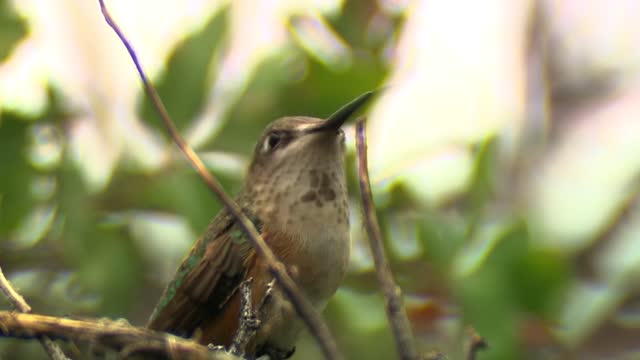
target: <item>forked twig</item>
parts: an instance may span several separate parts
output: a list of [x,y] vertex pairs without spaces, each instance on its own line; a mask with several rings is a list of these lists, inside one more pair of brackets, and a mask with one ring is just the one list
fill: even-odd
[[360,117],[356,124],[356,143],[358,158],[358,174],[365,224],[369,239],[369,243],[374,259],[377,277],[385,299],[385,309],[395,339],[397,350],[401,359],[406,360],[414,360],[419,358],[415,345],[409,321],[403,306],[401,289],[396,285],[384,252],[381,234],[372,197],[368,172],[367,146],[364,121],[364,117]]
[[232,214],[248,237],[256,251],[267,262],[270,271],[308,328],[310,332],[316,339],[327,359],[341,359],[342,357],[332,336],[327,326],[313,307],[310,302],[302,293],[288,274],[283,264],[278,261],[274,254],[259,234],[254,225],[244,214],[241,209],[233,199],[225,193],[222,187],[215,177],[207,171],[206,167],[194,151],[181,136],[177,130],[156,90],[147,77],[137,56],[132,46],[116,23],[110,15],[103,0],[99,0],[102,13],[107,23],[114,31],[126,48],[135,65],[144,87],[145,91],[162,120],[164,125],[172,138],[199,175],[210,189],[224,205],[227,210]]
[[[21,295],[16,291],[4,275],[1,266],[0,268],[0,289],[5,295],[15,309],[23,313],[31,313],[31,308]],[[51,359],[56,360],[69,360],[59,346],[46,336],[44,336],[39,338],[40,343]]]

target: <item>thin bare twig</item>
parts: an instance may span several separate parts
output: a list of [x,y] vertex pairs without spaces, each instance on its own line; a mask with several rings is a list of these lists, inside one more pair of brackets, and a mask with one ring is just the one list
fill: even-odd
[[[23,313],[31,313],[31,308],[21,295],[17,292],[6,278],[0,266],[0,289],[5,295],[15,309]],[[59,346],[45,336],[38,339],[45,351],[52,360],[69,360]]]
[[144,71],[133,48],[119,27],[109,14],[103,0],[99,0],[102,13],[107,23],[114,31],[126,48],[133,61],[144,86],[146,93],[162,120],[164,125],[172,138],[199,175],[210,189],[224,205],[227,210],[232,214],[248,237],[259,255],[267,262],[270,271],[308,328],[310,332],[315,338],[327,359],[343,359],[327,326],[309,301],[298,288],[287,272],[283,264],[279,262],[274,254],[259,234],[254,225],[244,214],[241,209],[233,199],[225,193],[222,187],[215,177],[207,171],[206,167],[194,151],[179,134],[162,101]]
[[367,146],[364,121],[364,117],[360,117],[356,124],[356,141],[359,169],[358,174],[365,224],[375,264],[376,272],[385,300],[385,309],[393,333],[400,358],[404,360],[414,360],[419,358],[415,345],[409,321],[403,306],[401,289],[396,285],[384,252],[381,234],[372,197],[368,172]]
[[22,296],[15,290],[6,278],[1,268],[0,269],[0,289],[5,295],[14,308],[19,311],[25,313],[31,313],[31,308],[26,302]]
[[241,359],[224,351],[211,351],[206,347],[192,340],[186,339],[169,334],[133,326],[125,322],[105,319],[86,319],[80,320],[41,315],[0,311],[0,335],[21,338],[37,338],[45,336],[54,339],[84,341],[117,351],[121,351],[120,355],[126,356],[139,355],[153,355],[160,358],[181,359],[236,360]]

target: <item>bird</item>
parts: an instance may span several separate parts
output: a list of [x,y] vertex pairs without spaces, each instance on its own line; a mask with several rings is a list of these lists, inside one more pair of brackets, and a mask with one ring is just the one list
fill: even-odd
[[[345,169],[345,133],[340,127],[371,98],[374,92],[367,92],[341,108],[325,120],[306,116],[292,116],[279,118],[268,125],[257,141],[244,183],[235,199],[242,211],[251,221],[302,292],[318,311],[322,311],[341,283],[347,271],[350,251],[349,214]],[[147,328],[193,339],[202,344],[229,346],[238,328],[240,319],[240,302],[239,285],[248,278],[252,279],[251,296],[254,305],[261,301],[272,278],[267,264],[256,252],[240,225],[228,210],[222,209],[214,218],[179,266],[173,278],[164,291],[147,324]],[[304,326],[291,303],[276,283],[268,308],[264,311],[259,328],[245,350],[249,357],[269,356],[273,359],[286,359],[293,354],[297,337]]]

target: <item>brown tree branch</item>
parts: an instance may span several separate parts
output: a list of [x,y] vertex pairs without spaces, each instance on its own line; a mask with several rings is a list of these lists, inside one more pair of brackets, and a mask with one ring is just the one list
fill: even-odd
[[[5,295],[15,309],[23,313],[31,313],[31,308],[21,295],[16,291],[4,275],[1,266],[0,268],[0,289]],[[46,337],[40,337],[39,340],[45,351],[52,360],[69,360],[59,346],[50,339]]]
[[126,48],[135,65],[147,95],[161,118],[169,134],[199,175],[209,188],[224,205],[227,210],[234,216],[258,253],[267,262],[270,271],[308,328],[310,332],[315,338],[321,349],[327,359],[341,359],[342,357],[332,336],[326,324],[307,298],[303,295],[287,272],[285,267],[277,259],[274,254],[262,238],[251,221],[247,218],[234,200],[224,192],[223,188],[214,176],[208,172],[205,166],[195,152],[180,135],[176,128],[156,90],[146,75],[133,48],[119,27],[109,14],[103,0],[99,0],[100,7],[106,21],[116,34]]
[[385,299],[385,309],[394,337],[400,358],[404,360],[414,360],[419,358],[414,342],[414,338],[406,312],[403,305],[401,289],[396,285],[384,252],[381,234],[372,197],[368,172],[367,146],[364,121],[364,117],[360,117],[356,124],[356,143],[359,169],[358,174],[365,224],[369,239],[369,243],[374,259],[377,277]]
[[133,326],[123,321],[104,319],[86,319],[80,320],[33,314],[0,311],[0,335],[18,338],[39,338],[44,336],[54,339],[84,341],[118,351],[123,358],[134,355],[151,355],[162,358],[175,359],[241,360],[225,351],[214,351],[194,341],[169,334]]

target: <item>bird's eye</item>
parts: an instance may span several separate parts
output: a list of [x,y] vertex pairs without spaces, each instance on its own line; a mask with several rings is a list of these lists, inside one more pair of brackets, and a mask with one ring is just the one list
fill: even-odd
[[268,144],[269,147],[272,148],[276,147],[280,142],[282,137],[282,135],[278,133],[273,133],[271,134],[270,134],[267,140]]
[[263,149],[265,152],[270,151],[283,144],[285,141],[286,134],[282,132],[272,132],[267,135],[267,136],[263,145]]

